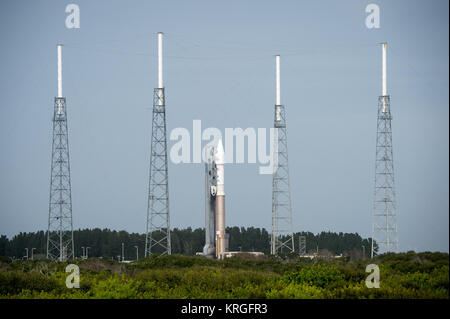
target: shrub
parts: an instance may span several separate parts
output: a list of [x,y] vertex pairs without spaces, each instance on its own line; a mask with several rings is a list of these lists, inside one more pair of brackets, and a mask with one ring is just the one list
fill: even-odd
[[0,272],[0,295],[10,295],[19,293],[23,290],[48,291],[52,291],[56,289],[61,287],[56,278],[41,275],[37,273],[4,272]]
[[321,288],[337,286],[345,284],[345,276],[334,266],[314,265],[316,266],[302,268],[299,272],[292,272],[286,275],[284,279],[286,283],[306,284],[306,285],[319,287]]

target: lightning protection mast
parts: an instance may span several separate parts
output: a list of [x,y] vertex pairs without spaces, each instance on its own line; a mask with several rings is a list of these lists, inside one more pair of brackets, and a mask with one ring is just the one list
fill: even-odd
[[390,97],[387,93],[386,68],[386,57],[387,43],[382,43],[382,94],[378,99],[377,135],[376,142],[376,152],[375,171],[374,194],[372,217],[372,233],[371,256],[373,258],[376,252],[375,242],[378,246],[384,252],[398,252],[397,217],[397,211],[395,187],[393,154],[392,133],[391,123],[392,119],[390,107]]
[[154,89],[153,102],[153,112],[150,161],[149,186],[146,235],[145,254],[146,257],[152,254],[171,254],[170,220],[169,207],[168,168],[166,129],[165,94],[163,83],[162,47],[163,33],[159,31],[158,36],[158,87]]
[[66,99],[62,93],[62,45],[58,43],[57,47],[58,69],[58,87],[57,96],[54,100],[53,129],[50,190],[48,226],[47,237],[47,258],[56,261],[65,261],[74,257],[74,245],[73,236],[72,213],[71,182],[70,176],[69,153],[67,118]]
[[274,167],[273,178],[272,201],[272,223],[271,246],[271,254],[274,255],[281,253],[289,253],[294,252],[294,242],[292,218],[292,211],[289,174],[287,137],[285,108],[280,102],[280,56],[276,55],[276,98],[274,122],[275,133],[274,136]]

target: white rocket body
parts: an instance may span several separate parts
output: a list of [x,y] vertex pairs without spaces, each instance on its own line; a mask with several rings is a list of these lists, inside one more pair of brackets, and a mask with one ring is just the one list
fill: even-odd
[[224,254],[226,245],[225,222],[225,203],[224,180],[224,170],[225,156],[223,146],[221,140],[219,140],[216,150],[215,154],[216,174],[217,182],[216,205],[216,258],[222,259]]

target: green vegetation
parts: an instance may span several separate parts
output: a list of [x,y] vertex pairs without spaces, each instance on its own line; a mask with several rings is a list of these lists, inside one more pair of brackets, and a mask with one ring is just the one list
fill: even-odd
[[[121,253],[121,246],[124,242],[126,260],[134,260],[136,256],[135,246],[138,246],[140,255],[144,252],[145,234],[132,233],[95,228],[95,229],[74,230],[75,256],[82,256],[82,247],[89,247],[89,257],[117,258]],[[342,254],[348,256],[352,259],[357,259],[363,257],[363,250],[369,258],[370,248],[370,239],[363,239],[359,234],[345,233],[322,232],[316,235],[310,232],[301,232],[293,234],[296,247],[299,242],[299,235],[306,236],[306,246],[307,252],[318,252],[324,255],[337,255]],[[267,230],[253,227],[228,227],[226,231],[230,234],[229,251],[259,251],[269,255],[269,248],[270,236]],[[46,249],[46,234],[43,230],[33,233],[20,233],[9,240],[5,235],[0,236],[0,256],[10,256],[20,260],[25,254],[25,248],[37,248],[34,252],[36,257],[45,257]],[[205,240],[205,233],[203,228],[193,229],[189,227],[185,229],[174,228],[171,232],[171,240],[172,254],[193,255],[202,251]]]
[[[177,255],[167,256],[154,256],[134,263],[126,264],[108,260],[95,259],[75,260],[65,263],[41,261],[18,261],[12,262],[8,259],[0,259],[0,298],[7,298],[444,298],[449,299],[449,255],[442,253],[419,253],[410,252],[399,254],[385,254],[371,260],[346,261],[342,259],[308,259],[291,256],[283,258],[268,257],[256,259],[231,258],[221,261],[204,258]],[[70,262],[80,266],[80,289],[68,289],[65,284],[67,275],[65,268]],[[365,269],[368,263],[377,263],[380,268],[380,288],[368,289],[365,285],[365,280],[368,274]]]

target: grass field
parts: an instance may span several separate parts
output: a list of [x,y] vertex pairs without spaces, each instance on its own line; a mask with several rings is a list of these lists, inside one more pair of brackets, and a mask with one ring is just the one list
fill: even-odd
[[[10,262],[5,258],[0,263],[0,298],[156,298],[444,298],[449,299],[449,255],[442,253],[409,253],[382,255],[372,260],[347,261],[343,260],[311,260],[297,257],[252,259],[231,258],[223,261],[212,260],[201,257],[191,257],[178,255],[166,256],[156,256],[130,264],[125,264],[101,259],[75,260],[64,263],[40,261],[20,261]],[[378,264],[380,271],[380,288],[366,288],[365,279],[369,274],[365,272],[366,266],[371,263]],[[66,266],[71,263],[78,265],[80,270],[80,288],[66,288],[66,279],[69,274],[65,272]]]

